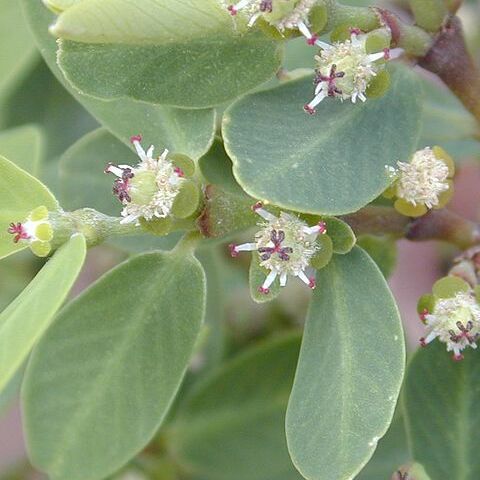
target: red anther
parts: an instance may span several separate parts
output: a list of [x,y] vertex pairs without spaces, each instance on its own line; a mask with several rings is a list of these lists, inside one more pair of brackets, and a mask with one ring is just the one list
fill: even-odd
[[319,37],[316,35],[312,35],[311,37],[307,39],[307,44],[311,46],[314,46]]
[[10,223],[9,227],[6,231],[14,236],[13,241],[14,243],[18,243],[20,239],[29,239],[30,237],[25,231],[23,225],[20,222],[16,223]]
[[263,203],[260,201],[259,201],[256,203],[251,207],[254,212],[259,209],[263,208]]
[[177,176],[182,177],[186,176],[185,175],[184,171],[179,167],[177,166],[175,167],[174,168],[174,172]]
[[424,308],[420,314],[419,315],[420,320],[424,323],[426,322],[426,317],[429,313],[428,309]]
[[385,48],[383,49],[384,55],[384,59],[386,60],[390,60],[391,56],[390,54],[390,50],[389,48]]
[[305,112],[311,115],[314,115],[316,112],[317,111],[308,104],[305,104],[303,108]]
[[234,5],[229,5],[227,8],[227,9],[230,13],[233,16],[237,15],[238,12]]
[[236,250],[237,246],[236,244],[231,244],[228,246],[230,253],[230,255],[233,257],[237,257],[239,252]]
[[426,347],[427,345],[426,341],[425,343],[425,338],[423,337],[419,339],[419,340],[421,347]]
[[130,139],[131,143],[137,142],[141,142],[142,141],[142,137],[139,133],[139,135],[132,136]]
[[351,35],[359,35],[363,33],[362,30],[356,27],[353,27],[349,29]]
[[309,288],[313,289],[312,290],[316,288],[316,282],[315,278],[310,278],[309,281]]
[[452,357],[454,361],[460,361],[464,359],[464,356],[461,354],[454,354]]
[[265,288],[262,286],[261,285],[258,289],[259,292],[266,295],[270,293],[270,292],[269,288]]
[[327,231],[327,225],[324,221],[320,221],[318,224],[319,229],[320,227],[319,234],[325,234]]

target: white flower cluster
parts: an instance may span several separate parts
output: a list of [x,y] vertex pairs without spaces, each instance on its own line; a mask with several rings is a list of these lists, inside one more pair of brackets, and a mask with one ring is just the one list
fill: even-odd
[[480,308],[472,292],[459,292],[454,297],[438,299],[432,312],[421,315],[426,325],[427,333],[425,337],[420,340],[423,347],[436,338],[447,345],[447,351],[454,351],[454,360],[461,360],[463,357],[462,352],[466,347],[477,348],[476,342],[480,336]]
[[113,188],[113,192],[124,206],[122,213],[123,219],[121,223],[139,223],[139,219],[143,218],[148,221],[154,218],[164,218],[170,215],[173,203],[180,189],[184,174],[181,169],[175,167],[168,158],[168,149],[164,151],[157,159],[153,157],[154,146],[150,146],[147,152],[141,147],[141,136],[135,136],[131,140],[141,161],[135,168],[128,165],[118,165],[108,164],[104,172],[113,174],[118,177],[115,181]]
[[238,245],[230,244],[231,255],[235,257],[241,251],[257,251],[260,257],[260,265],[270,272],[267,276],[259,291],[268,295],[271,284],[279,277],[281,287],[286,285],[288,275],[297,277],[311,288],[315,288],[315,278],[307,276],[306,270],[318,248],[315,242],[318,235],[326,233],[326,223],[321,222],[311,228],[302,220],[295,216],[283,212],[277,217],[264,209],[262,203],[257,203],[252,209],[266,221],[259,224],[261,228],[255,236],[255,242]]

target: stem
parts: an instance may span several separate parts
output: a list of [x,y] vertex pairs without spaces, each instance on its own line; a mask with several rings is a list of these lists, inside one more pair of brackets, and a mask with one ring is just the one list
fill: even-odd
[[480,123],[480,72],[469,52],[466,45],[460,20],[456,17],[451,17],[437,37],[432,47],[424,57],[419,61],[420,66],[438,75],[449,88],[462,102],[465,106],[476,118]]
[[409,218],[399,214],[393,207],[368,206],[355,213],[340,217],[351,226],[357,236],[369,233],[378,235],[385,234],[397,237],[404,237],[412,241],[440,240],[450,243],[463,250],[480,244],[480,225],[470,221],[448,210],[432,210],[424,216],[414,219]]

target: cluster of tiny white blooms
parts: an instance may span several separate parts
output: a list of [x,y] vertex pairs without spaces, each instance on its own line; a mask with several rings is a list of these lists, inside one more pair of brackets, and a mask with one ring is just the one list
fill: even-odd
[[454,297],[437,300],[433,312],[421,315],[426,325],[427,335],[420,340],[423,347],[436,338],[447,345],[447,351],[454,351],[454,360],[460,360],[464,357],[461,353],[466,347],[477,348],[476,342],[480,336],[480,308],[473,294],[461,292],[456,294]]
[[[233,17],[241,10],[249,19],[248,26],[253,26],[259,17],[263,15],[273,14],[272,18],[268,18],[269,23],[276,27],[282,33],[288,29],[298,29],[307,39],[309,44],[313,45],[317,39],[315,35],[311,33],[309,26],[309,16],[312,9],[318,2],[318,0],[241,0],[235,4],[229,4],[227,8]],[[285,9],[285,14],[276,18],[275,14],[277,9]],[[283,5],[279,4],[283,1]]]
[[311,288],[315,288],[315,279],[307,276],[306,270],[317,249],[315,241],[318,235],[326,233],[326,226],[323,221],[314,226],[310,227],[303,221],[297,217],[283,212],[277,217],[264,209],[260,201],[252,209],[266,221],[259,223],[260,229],[255,236],[255,242],[238,245],[230,244],[231,255],[235,257],[241,251],[257,251],[261,261],[260,265],[270,271],[259,291],[268,295],[270,287],[278,276],[282,287],[286,285],[288,275],[296,276]]
[[388,49],[378,53],[368,54],[366,50],[366,36],[353,31],[350,40],[329,44],[316,40],[315,44],[321,47],[321,51],[315,58],[317,65],[315,81],[315,95],[312,101],[304,106],[305,112],[315,114],[315,107],[327,97],[336,97],[342,100],[350,99],[354,103],[359,99],[364,102],[368,99],[365,94],[371,81],[384,66],[377,62],[382,59],[390,59],[390,53]]
[[449,170],[447,165],[442,161],[436,158],[431,148],[426,148],[415,153],[410,163],[398,162],[397,181],[397,196],[401,198],[415,206],[423,203],[426,207],[431,208],[439,204],[439,195],[443,192],[449,189],[448,179],[449,175]]
[[150,146],[146,151],[141,147],[141,136],[134,136],[131,140],[141,161],[135,168],[128,165],[119,165],[109,164],[104,171],[113,174],[118,177],[114,182],[113,192],[124,206],[121,214],[124,218],[120,223],[139,223],[139,219],[143,218],[148,221],[154,218],[164,218],[170,215],[173,203],[180,189],[184,174],[182,170],[174,166],[168,158],[168,150],[164,150],[158,158],[153,157],[154,147]]

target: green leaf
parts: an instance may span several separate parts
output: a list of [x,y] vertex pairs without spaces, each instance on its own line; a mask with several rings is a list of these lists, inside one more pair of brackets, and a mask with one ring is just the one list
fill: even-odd
[[68,149],[61,157],[59,168],[61,203],[67,209],[72,210],[85,207],[90,207],[112,216],[119,216],[123,206],[112,193],[112,188],[115,177],[104,174],[104,169],[109,162],[117,164],[129,164],[135,166],[139,160],[132,150],[113,136],[105,128],[100,128],[86,135]]
[[0,0],[0,93],[7,95],[11,89],[28,71],[38,57],[36,49],[27,26],[23,20],[21,8],[18,2],[9,0]]
[[37,207],[43,205],[49,210],[57,210],[59,207],[57,201],[48,189],[40,182],[35,178],[0,155],[0,170],[2,173],[0,177],[0,259],[26,247],[22,242],[15,244],[11,236],[7,231],[10,223],[24,221],[30,212]]
[[393,473],[402,465],[406,464],[410,459],[410,455],[408,449],[404,422],[401,416],[397,414],[384,437],[379,442],[378,447],[370,461],[354,480],[388,480]]
[[218,369],[197,386],[178,413],[172,426],[169,446],[176,459],[198,478],[213,480],[298,480],[302,478],[295,470],[289,458],[284,435],[284,417],[299,349],[299,337],[295,335],[272,340],[251,349]]
[[34,176],[39,176],[44,147],[44,138],[42,130],[38,127],[34,125],[27,125],[5,131],[0,133],[0,155],[8,158],[18,166]]
[[[243,35],[239,34],[226,9],[216,0],[189,0],[177,1],[173,9],[170,0],[140,0],[132,3],[119,0],[85,0],[60,15],[51,32],[62,39],[59,48],[59,65],[68,81],[78,90],[94,97],[107,99],[130,98],[147,102],[189,108],[202,108],[215,106],[237,97],[271,78],[280,66],[280,44],[269,39],[260,32],[252,30]],[[89,75],[93,68],[96,75]]]
[[181,383],[203,320],[205,305],[205,281],[203,269],[194,257],[177,252],[170,254],[156,252],[140,255],[125,262],[107,274],[64,309],[32,354],[23,387],[23,406],[28,447],[32,461],[39,468],[47,472],[53,480],[70,480],[101,479],[121,467],[148,443],[164,418]]
[[366,251],[375,262],[382,272],[387,279],[393,272],[396,266],[397,260],[397,248],[395,239],[371,235],[362,235],[358,240],[358,245]]
[[312,95],[312,75],[292,81],[273,89],[252,94],[236,102],[226,112],[222,123],[226,150],[234,164],[234,175],[244,190],[253,197],[269,201],[281,207],[303,212],[333,215],[356,211],[371,201],[386,189],[390,182],[385,166],[395,166],[398,160],[408,161],[417,145],[420,118],[421,91],[416,77],[405,68],[397,68],[393,70],[392,86],[388,93],[380,99],[371,99],[362,105],[328,99],[321,103],[315,116],[307,115],[302,108]]
[[[46,176],[50,182],[56,177],[51,173],[56,173],[58,156],[80,137],[98,126],[98,124],[85,110],[63,87],[55,78],[43,59],[39,59],[37,64],[28,77],[16,83],[12,93],[6,98],[0,100],[0,128],[6,129],[34,123],[41,128],[44,138],[44,155],[45,163],[42,169],[42,181]],[[40,0],[37,5],[43,8]]]
[[426,348],[418,351],[412,359],[408,367],[403,399],[410,448],[414,459],[422,464],[432,479],[473,480],[480,478],[480,459],[477,453],[480,431],[480,419],[478,407],[480,400],[480,352],[471,350],[465,353],[465,359],[455,363],[445,349],[445,345],[439,342],[435,342]]
[[[145,142],[168,148],[173,151],[185,154],[193,159],[197,159],[207,151],[213,139],[215,127],[215,113],[213,109],[197,110],[184,110],[158,105],[151,105],[129,99],[123,99],[107,102],[80,94],[70,86],[63,76],[56,63],[56,40],[47,32],[55,17],[39,0],[21,0],[31,29],[48,66],[69,92],[101,123],[127,145],[131,136],[139,133],[143,135]],[[111,81],[116,77],[111,71]],[[92,71],[92,65],[88,65],[88,70]]]
[[84,237],[80,235],[75,235],[63,246],[57,252],[46,264],[23,292],[0,314],[0,390],[6,386],[26,359],[32,348],[48,327],[55,314],[62,304],[79,273],[84,261],[86,253],[86,246]]
[[223,191],[236,195],[245,196],[243,191],[234,178],[232,168],[232,162],[225,151],[222,140],[218,137],[214,142],[210,150],[199,161],[199,166],[204,177],[207,183],[219,186]]
[[[367,462],[375,450],[377,443],[387,430],[392,419],[403,376],[405,351],[402,328],[397,308],[383,276],[374,263],[360,248],[356,247],[348,254],[334,257],[328,266],[317,273],[317,285],[307,318],[299,361],[286,419],[287,442],[293,462],[307,480],[324,480],[353,478]],[[370,301],[373,293],[376,302]]]
[[421,78],[423,88],[426,94],[423,110],[421,135],[419,147],[439,145],[458,160],[471,156],[479,156],[480,146],[478,139],[478,127],[475,118],[447,88],[434,81]]

